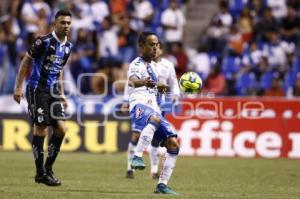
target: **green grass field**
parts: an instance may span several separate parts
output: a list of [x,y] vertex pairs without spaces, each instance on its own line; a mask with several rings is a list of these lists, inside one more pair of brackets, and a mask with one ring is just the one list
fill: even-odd
[[[150,179],[149,172],[149,168],[143,171],[138,171],[134,180],[125,178],[126,162],[126,153],[110,154],[66,153],[61,153],[56,164],[55,169],[57,176],[62,179],[63,185],[59,187],[48,187],[44,185],[34,183],[33,179],[34,173],[34,168],[32,154],[29,152],[1,152],[0,154],[0,199],[35,199],[33,198],[45,199],[51,198],[56,199],[68,198],[73,199],[80,198],[84,199],[101,198],[132,199],[136,198],[140,199],[147,198],[180,198],[193,199],[228,198],[232,199],[237,198],[277,198],[275,199],[291,198],[300,199],[300,160],[295,160],[277,159],[273,160],[257,159],[217,158],[205,158],[179,157],[175,171],[169,185],[182,195],[175,197],[152,194],[156,184],[155,180]],[[148,156],[144,159],[148,160]]]

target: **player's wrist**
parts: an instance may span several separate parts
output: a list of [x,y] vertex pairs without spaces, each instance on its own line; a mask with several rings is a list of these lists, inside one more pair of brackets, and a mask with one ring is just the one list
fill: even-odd
[[14,92],[18,92],[22,91],[22,88],[17,86],[17,87],[14,88]]

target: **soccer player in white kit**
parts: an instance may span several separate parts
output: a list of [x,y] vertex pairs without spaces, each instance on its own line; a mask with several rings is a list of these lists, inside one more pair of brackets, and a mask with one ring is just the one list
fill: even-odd
[[[162,44],[160,43],[157,49],[157,54],[155,60],[156,69],[158,74],[158,81],[168,85],[170,90],[164,94],[159,94],[159,98],[158,104],[160,108],[164,117],[165,102],[172,106],[178,102],[179,97],[180,93],[174,65],[173,63],[162,57],[163,53]],[[158,179],[159,177],[158,171],[159,161],[159,145],[163,144],[155,137],[152,139],[150,151],[149,155],[151,164],[150,172],[153,179]],[[128,145],[127,167],[126,178],[134,178],[134,172],[131,166],[131,162],[134,155],[134,150],[140,136],[140,132],[138,132],[132,129],[132,134],[131,139]],[[128,85],[126,85],[124,92],[124,101],[122,105],[123,111],[127,110],[129,105],[128,102]],[[166,111],[169,112],[170,110]]]
[[129,83],[128,93],[129,97],[129,108],[133,127],[132,129],[141,133],[139,140],[135,149],[134,156],[131,163],[131,167],[134,169],[138,169],[142,170],[146,167],[142,157],[145,150],[150,144],[156,131],[155,136],[157,140],[164,142],[167,149],[167,151],[160,176],[154,193],[171,194],[178,194],[166,185],[167,184],[172,174],[179,152],[179,146],[176,133],[169,123],[162,115],[158,104],[159,98],[158,92],[162,92],[166,90],[168,86],[158,81],[157,67],[153,61],[156,57],[159,44],[157,36],[151,32],[142,32],[140,35],[138,40],[141,57],[137,58],[131,62],[127,75]]

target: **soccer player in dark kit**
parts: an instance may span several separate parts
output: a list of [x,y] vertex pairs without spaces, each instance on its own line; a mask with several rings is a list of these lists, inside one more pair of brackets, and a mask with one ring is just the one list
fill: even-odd
[[[61,185],[61,181],[55,177],[53,172],[52,167],[59,152],[66,131],[65,122],[65,116],[64,109],[67,105],[62,84],[63,72],[63,67],[71,54],[72,44],[66,39],[71,27],[71,13],[65,10],[61,10],[56,13],[55,17],[54,30],[47,35],[38,37],[29,49],[20,64],[15,86],[14,95],[14,100],[19,104],[23,96],[22,85],[28,66],[31,65],[31,71],[26,90],[26,98],[28,102],[28,108],[29,114],[32,120],[33,130],[33,135],[32,144],[36,170],[35,182],[45,184],[49,186],[57,186]],[[44,139],[48,132],[48,126],[52,127],[53,133],[49,141],[48,148],[48,154],[44,165],[44,153],[43,149]]]

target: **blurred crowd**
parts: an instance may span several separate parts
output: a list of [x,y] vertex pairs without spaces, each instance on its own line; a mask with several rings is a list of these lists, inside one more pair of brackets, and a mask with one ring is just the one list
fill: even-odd
[[[66,76],[68,82],[73,82],[73,88],[78,89],[84,94],[102,94],[108,85],[109,94],[112,92],[113,82],[125,82],[128,65],[138,54],[136,42],[139,32],[146,30],[156,32],[166,45],[171,48],[173,44],[182,46],[183,32],[183,26],[186,20],[181,8],[187,3],[183,0],[69,0],[13,0],[4,2],[0,6],[0,88],[0,94],[12,93],[14,85],[14,81],[19,62],[36,37],[47,34],[52,30],[54,14],[60,9],[69,9],[72,13],[72,25],[71,34],[69,38],[74,45],[73,51],[66,68]],[[118,92],[123,92],[124,83],[120,83],[113,87]],[[170,55],[170,59],[176,60],[176,56]]]
[[[136,42],[139,32],[147,30],[155,32],[165,45],[165,57],[174,63],[178,78],[185,72],[191,70],[196,72],[203,78],[204,84],[203,92],[213,92],[217,95],[242,96],[300,96],[300,56],[299,52],[300,2],[296,0],[219,0],[214,2],[218,5],[218,11],[213,16],[210,22],[199,37],[196,49],[191,49],[183,43],[185,28],[189,0],[12,0],[3,2],[0,7],[0,94],[8,94],[13,92],[14,82],[20,59],[25,53],[36,37],[51,32],[54,15],[58,9],[68,9],[73,13],[70,39],[74,46],[73,53],[66,67],[66,78],[69,82],[73,82],[73,90],[79,89],[82,94],[102,94],[105,89],[107,80],[110,94],[112,90],[122,94],[129,62],[138,55]],[[106,74],[107,79],[102,76],[93,74]],[[114,86],[112,82],[121,82]],[[90,75],[82,76],[83,72]],[[76,87],[78,80],[80,88]]]
[[205,80],[205,89],[220,95],[257,96],[300,96],[300,65],[299,42],[300,34],[299,30],[300,26],[300,1],[296,0],[232,0],[230,1],[220,0],[218,6],[219,10],[212,18],[210,23],[199,40],[200,44],[197,52],[193,52],[192,61],[192,66]]

